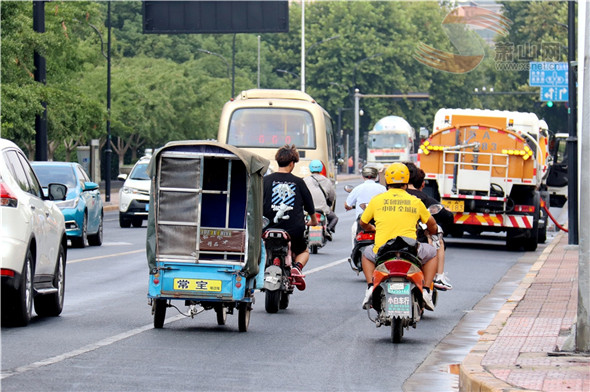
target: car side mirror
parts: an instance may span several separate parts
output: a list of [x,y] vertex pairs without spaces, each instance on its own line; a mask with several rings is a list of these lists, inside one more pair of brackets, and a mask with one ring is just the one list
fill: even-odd
[[125,181],[127,178],[128,177],[127,174],[122,173],[117,176],[117,179],[121,181]]
[[49,200],[56,201],[62,201],[66,199],[67,192],[67,188],[65,185],[56,183],[50,183],[48,186],[48,196]]
[[84,182],[84,191],[91,191],[95,190],[99,188],[98,184],[93,182]]

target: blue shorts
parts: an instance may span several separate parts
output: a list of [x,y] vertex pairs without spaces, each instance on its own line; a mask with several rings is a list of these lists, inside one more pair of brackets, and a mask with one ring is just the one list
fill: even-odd
[[[425,264],[436,256],[437,252],[436,248],[432,244],[426,243],[418,242],[418,256],[420,259],[423,266]],[[373,263],[375,263],[376,256],[373,250],[373,246],[367,246],[364,250],[363,254],[367,259]]]

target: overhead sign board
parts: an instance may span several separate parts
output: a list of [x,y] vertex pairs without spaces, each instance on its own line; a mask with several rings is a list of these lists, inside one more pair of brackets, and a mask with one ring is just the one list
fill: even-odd
[[529,86],[559,86],[568,87],[568,64],[565,62],[531,62],[529,70]]
[[543,101],[566,102],[569,100],[568,88],[563,86],[542,86],[540,93],[540,100]]
[[288,0],[272,1],[261,1],[143,1],[143,32],[154,34],[189,34],[212,33],[255,33],[288,32]]

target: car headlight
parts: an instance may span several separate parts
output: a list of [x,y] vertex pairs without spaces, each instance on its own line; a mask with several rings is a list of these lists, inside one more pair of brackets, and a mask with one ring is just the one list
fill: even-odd
[[75,208],[76,208],[80,198],[79,197],[75,197],[77,198],[61,201],[55,202],[55,203],[60,209]]
[[130,187],[124,187],[126,186],[122,187],[122,193],[127,194],[139,194],[141,193],[139,189],[134,188]]

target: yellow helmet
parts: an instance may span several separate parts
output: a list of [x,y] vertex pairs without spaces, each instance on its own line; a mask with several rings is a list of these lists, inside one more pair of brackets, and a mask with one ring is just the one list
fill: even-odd
[[385,171],[385,180],[387,184],[408,184],[410,175],[408,167],[402,163],[392,163]]

